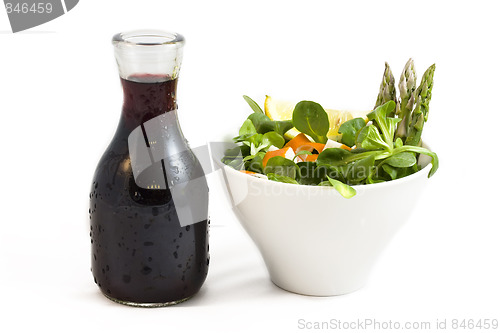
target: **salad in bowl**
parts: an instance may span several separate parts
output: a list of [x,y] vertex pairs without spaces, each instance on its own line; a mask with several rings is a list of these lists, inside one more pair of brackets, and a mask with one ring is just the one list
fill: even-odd
[[230,148],[225,147],[218,150],[215,158],[222,167],[224,178],[233,209],[238,219],[261,253],[272,281],[283,289],[304,295],[329,296],[349,293],[361,288],[366,282],[372,267],[395,234],[408,219],[417,204],[420,195],[439,165],[438,156],[421,140],[423,127],[428,117],[433,82],[434,64],[426,71],[418,87],[412,59],[406,65],[399,83],[399,98],[396,94],[395,80],[387,64],[375,106],[372,111],[353,115],[345,112],[325,109],[316,102],[282,103],[267,97],[262,110],[256,102],[245,96],[253,112],[243,123]]
[[253,176],[285,183],[334,187],[343,197],[350,198],[357,193],[353,185],[371,184],[389,181],[405,177],[419,171],[421,167],[417,162],[418,155],[422,154],[431,157],[432,168],[428,174],[429,178],[437,171],[439,163],[437,155],[428,149],[423,147],[421,138],[424,125],[428,118],[432,90],[435,65],[430,66],[425,72],[418,88],[413,60],[409,59],[403,71],[399,84],[399,98],[396,94],[395,79],[387,62],[374,110],[359,117],[353,117],[352,114],[333,110],[326,110],[318,103],[311,101],[302,101],[296,104],[275,102],[267,95],[264,110],[248,96],[243,96],[253,111],[243,123],[234,139],[236,146],[226,151],[221,162],[235,169]]

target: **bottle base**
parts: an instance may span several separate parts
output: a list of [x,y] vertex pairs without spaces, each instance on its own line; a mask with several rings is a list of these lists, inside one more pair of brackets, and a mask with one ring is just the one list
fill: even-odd
[[165,307],[175,305],[183,302],[190,299],[192,296],[182,299],[174,301],[157,303],[142,303],[127,301],[117,299],[103,293],[104,297],[105,296],[112,301],[113,301],[120,304],[135,307],[148,308],[152,308]]

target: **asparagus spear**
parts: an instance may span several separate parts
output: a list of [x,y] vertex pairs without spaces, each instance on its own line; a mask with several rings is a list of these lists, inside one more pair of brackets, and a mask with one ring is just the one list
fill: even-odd
[[416,102],[415,110],[413,110],[407,131],[407,137],[405,143],[407,145],[412,145],[416,146],[419,145],[424,124],[428,120],[429,104],[432,96],[433,78],[435,67],[435,63],[428,68],[424,74],[420,85],[415,92]]
[[[385,68],[382,81],[380,85],[380,89],[379,92],[374,109],[381,105],[382,105],[391,100],[396,101],[395,80],[389,65],[386,61]],[[388,116],[392,117],[394,116],[394,112],[393,114]]]
[[415,98],[416,80],[416,76],[413,59],[410,58],[406,64],[400,78],[399,84],[400,98],[399,109],[398,107],[397,113],[398,117],[402,119],[398,124],[396,136],[404,140],[406,137],[410,119],[410,115],[414,105]]

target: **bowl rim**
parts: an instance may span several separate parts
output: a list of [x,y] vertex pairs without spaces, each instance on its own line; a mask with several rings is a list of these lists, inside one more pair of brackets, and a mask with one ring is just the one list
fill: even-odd
[[[400,178],[393,180],[378,183],[370,184],[349,185],[355,189],[365,190],[370,189],[375,189],[390,186],[396,186],[401,183],[408,182],[423,175],[421,174],[425,172],[429,173],[432,167],[432,163],[429,161],[422,169],[410,175]],[[225,167],[223,168],[227,173],[227,170],[232,170],[229,172],[234,172],[238,174],[243,177],[250,177],[253,181],[257,182],[262,182],[263,185],[268,184],[276,184],[284,186],[292,186],[296,187],[314,189],[323,188],[329,191],[330,187],[314,185],[298,184],[287,183],[272,181],[271,180],[253,176],[249,174],[242,172],[222,163],[220,160],[215,160],[219,165]],[[432,151],[428,145],[423,141],[422,146]],[[431,178],[427,176],[426,179]]]

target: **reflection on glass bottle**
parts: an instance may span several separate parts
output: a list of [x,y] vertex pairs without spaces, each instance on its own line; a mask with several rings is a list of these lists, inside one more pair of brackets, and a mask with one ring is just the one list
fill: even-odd
[[113,42],[124,94],[124,103],[118,128],[112,141],[97,166],[90,196],[90,209],[92,256],[92,270],[94,278],[104,295],[117,302],[139,306],[160,306],[178,303],[191,297],[201,288],[208,271],[208,189],[202,166],[187,144],[179,125],[177,115],[176,90],[184,40],[181,35],[155,31],[138,31],[114,35]]

